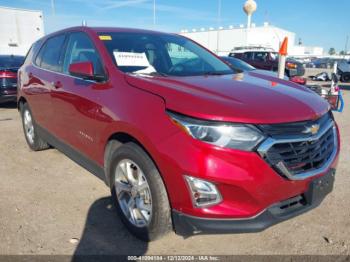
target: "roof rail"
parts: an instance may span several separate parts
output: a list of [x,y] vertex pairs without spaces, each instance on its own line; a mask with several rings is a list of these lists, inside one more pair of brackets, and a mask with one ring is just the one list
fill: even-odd
[[262,50],[271,51],[275,51],[274,49],[270,47],[260,46],[239,46],[241,47],[236,47],[232,49],[232,51],[236,51],[249,50]]

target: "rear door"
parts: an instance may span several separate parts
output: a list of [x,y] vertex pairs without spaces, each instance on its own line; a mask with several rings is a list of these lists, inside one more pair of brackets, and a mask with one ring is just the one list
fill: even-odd
[[59,82],[59,77],[61,70],[61,63],[62,65],[61,56],[65,38],[65,34],[60,34],[47,39],[40,50],[32,65],[26,66],[25,73],[27,77],[27,83],[23,83],[24,89],[27,95],[27,98],[33,114],[38,124],[51,132],[54,130],[56,117],[55,119],[54,109],[52,106],[50,93],[53,89],[57,88],[55,83]]
[[82,32],[71,32],[68,37],[63,61],[62,74],[60,77],[60,88],[54,90],[51,95],[53,105],[58,115],[57,136],[65,142],[91,159],[94,159],[96,144],[96,131],[99,127],[99,121],[102,121],[96,117],[97,113],[103,110],[100,104],[100,96],[103,91],[103,87],[104,83],[89,80],[85,80],[77,77],[71,76],[68,69],[70,64],[87,61],[92,62],[94,67],[94,73],[100,75],[106,75],[102,63],[100,56],[92,41],[86,33]]

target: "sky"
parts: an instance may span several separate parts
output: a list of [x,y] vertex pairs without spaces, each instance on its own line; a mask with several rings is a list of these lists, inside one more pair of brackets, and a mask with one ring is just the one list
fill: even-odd
[[[221,0],[221,20],[218,19],[218,0],[156,0],[156,25],[153,24],[153,0],[14,0],[0,0],[0,6],[4,6],[28,9],[42,10],[44,14],[44,22],[45,32],[49,33],[62,28],[79,25],[85,20],[88,26],[105,26],[128,27],[154,29],[171,32],[179,32],[183,29],[204,28],[244,24],[246,23],[246,16],[242,9],[245,0]],[[252,19],[257,26],[267,22],[273,25],[296,33],[296,42],[300,38],[303,44],[309,46],[319,46],[324,47],[326,51],[333,46],[338,52],[345,49],[347,35],[350,35],[350,0],[256,0],[258,8]],[[54,2],[54,10],[50,3]],[[347,48],[350,50],[350,40]]]

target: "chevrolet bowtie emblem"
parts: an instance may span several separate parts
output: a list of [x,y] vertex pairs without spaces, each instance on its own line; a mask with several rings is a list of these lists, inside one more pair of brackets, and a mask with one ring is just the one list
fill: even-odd
[[307,128],[302,132],[305,133],[311,133],[313,135],[317,134],[320,128],[320,125],[318,124],[314,124],[309,127],[305,127]]

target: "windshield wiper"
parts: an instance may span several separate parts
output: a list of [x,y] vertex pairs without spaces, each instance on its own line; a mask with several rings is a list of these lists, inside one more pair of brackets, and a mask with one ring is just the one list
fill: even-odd
[[154,76],[158,76],[167,77],[170,76],[166,74],[161,72],[153,72],[149,73],[139,72],[131,72],[131,74],[139,75]]
[[166,74],[161,72],[151,72],[153,73],[149,73],[149,75],[154,76],[161,76],[165,77],[170,76]]
[[225,73],[216,71],[207,71],[209,72],[204,72],[203,75],[214,75],[212,76],[217,75],[219,76],[220,75],[225,75]]

